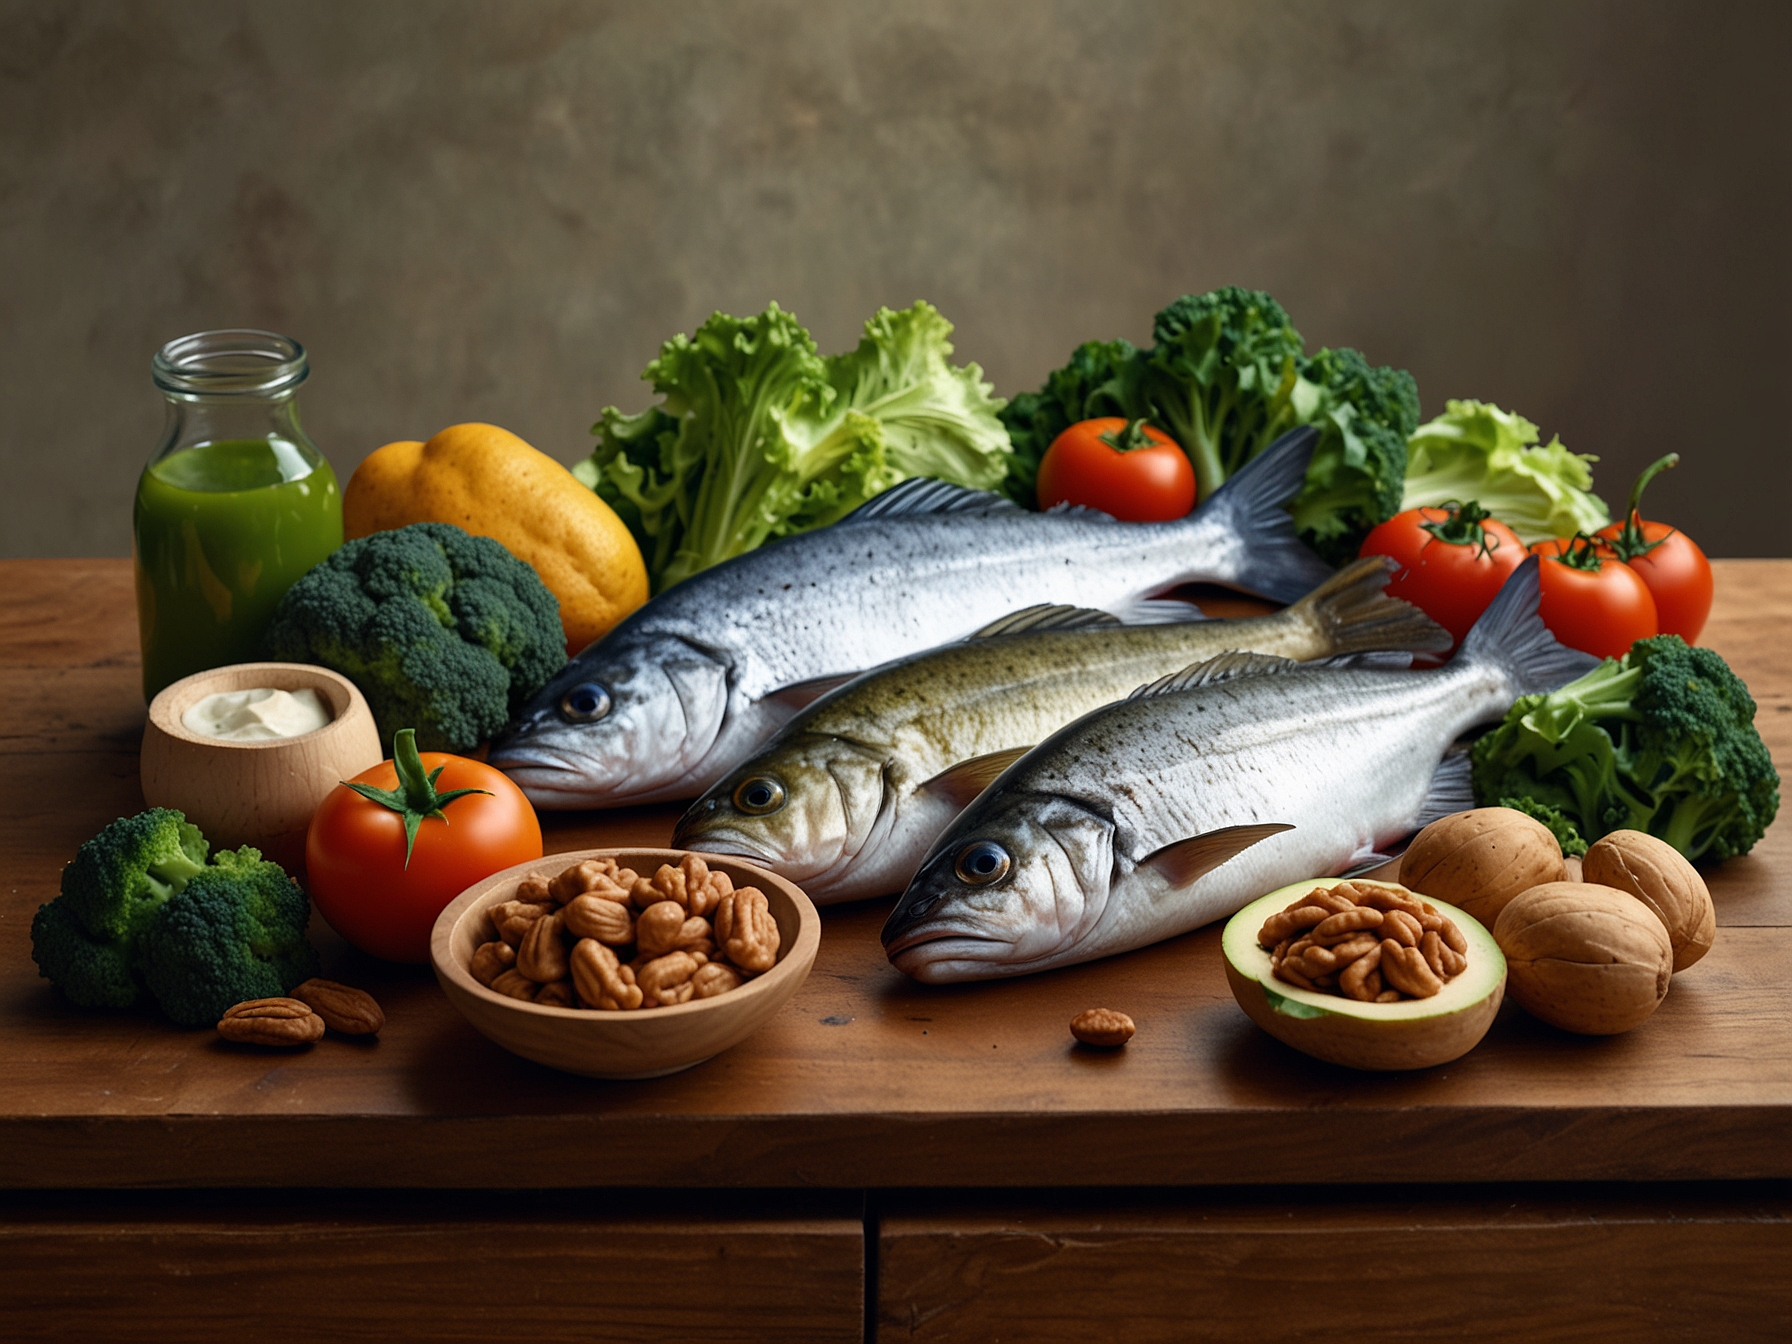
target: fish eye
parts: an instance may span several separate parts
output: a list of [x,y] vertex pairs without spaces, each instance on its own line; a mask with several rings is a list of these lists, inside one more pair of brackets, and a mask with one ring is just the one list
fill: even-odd
[[962,881],[973,886],[989,885],[1002,879],[1010,869],[1011,859],[1006,850],[991,841],[978,841],[966,847],[959,855],[955,865],[956,876]]
[[612,707],[611,697],[603,686],[593,682],[578,684],[562,698],[559,708],[562,718],[570,722],[579,723],[595,722],[606,716]]
[[786,791],[778,780],[763,776],[755,776],[744,781],[734,790],[733,801],[739,810],[750,815],[763,815],[771,813],[782,807],[786,800]]

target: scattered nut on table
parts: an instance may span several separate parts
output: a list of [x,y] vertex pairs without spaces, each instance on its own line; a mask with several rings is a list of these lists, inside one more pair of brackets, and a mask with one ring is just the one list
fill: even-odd
[[1070,1030],[1076,1039],[1086,1045],[1108,1048],[1124,1046],[1133,1036],[1136,1030],[1134,1022],[1128,1015],[1109,1008],[1092,1008],[1077,1015],[1070,1023]]
[[340,983],[313,977],[292,990],[291,997],[309,1006],[329,1029],[345,1035],[376,1035],[385,1026],[385,1016],[377,1002],[370,994]]
[[233,1042],[282,1047],[309,1045],[323,1037],[325,1023],[307,1004],[295,998],[274,997],[238,1003],[229,1008],[217,1025],[218,1034]]

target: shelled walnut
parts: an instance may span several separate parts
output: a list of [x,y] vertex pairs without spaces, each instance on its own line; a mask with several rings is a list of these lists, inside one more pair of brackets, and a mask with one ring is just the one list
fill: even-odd
[[1334,993],[1364,1002],[1388,1003],[1433,996],[1467,967],[1468,942],[1453,922],[1410,893],[1366,883],[1343,882],[1329,888],[1317,887],[1265,922],[1258,936],[1259,945],[1270,950],[1274,977],[1303,989]]
[[615,1012],[665,1006],[724,995],[775,964],[782,939],[765,894],[756,887],[735,888],[727,874],[711,870],[701,857],[687,854],[677,865],[663,864],[648,878],[607,858],[581,861],[550,878],[530,877],[488,911],[492,933],[474,951],[469,970],[477,981],[500,994],[545,1004]]

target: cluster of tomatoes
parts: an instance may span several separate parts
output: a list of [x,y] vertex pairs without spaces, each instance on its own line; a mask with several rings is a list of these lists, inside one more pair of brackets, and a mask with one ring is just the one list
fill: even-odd
[[1626,516],[1593,534],[1537,542],[1527,549],[1514,532],[1473,503],[1407,510],[1372,530],[1361,553],[1386,555],[1402,566],[1387,591],[1414,603],[1446,628],[1458,644],[1527,553],[1542,556],[1540,615],[1560,642],[1600,657],[1621,657],[1636,639],[1674,633],[1692,644],[1702,630],[1712,603],[1713,583],[1709,562],[1699,546],[1675,527],[1641,518],[1640,497],[1650,479],[1679,460],[1672,453],[1648,467],[1633,490]]
[[[1700,547],[1675,527],[1641,518],[1640,498],[1650,479],[1679,460],[1673,453],[1649,466],[1633,489],[1625,517],[1593,534],[1539,541],[1527,549],[1516,534],[1474,502],[1406,510],[1372,530],[1361,553],[1386,555],[1402,566],[1387,591],[1418,605],[1459,642],[1528,553],[1542,556],[1540,615],[1561,642],[1600,657],[1619,657],[1638,639],[1671,632],[1695,643],[1708,615],[1714,593],[1710,566]],[[1170,438],[1145,422],[1101,417],[1073,425],[1055,440],[1040,463],[1036,490],[1041,509],[1065,502],[1093,507],[1126,521],[1162,521],[1184,516],[1195,503],[1196,479],[1186,456]]]

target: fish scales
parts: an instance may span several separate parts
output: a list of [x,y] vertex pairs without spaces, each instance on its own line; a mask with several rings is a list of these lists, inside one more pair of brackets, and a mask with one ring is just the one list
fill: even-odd
[[1186,519],[1132,525],[1081,509],[1029,514],[993,498],[918,480],[891,491],[946,492],[940,511],[902,512],[900,499],[880,513],[881,498],[835,526],[778,541],[694,576],[656,597],[568,664],[492,746],[490,761],[511,775],[540,808],[607,806],[697,796],[814,697],[805,687],[962,637],[1018,609],[1044,603],[1134,612],[1153,595],[1183,582],[1209,580],[1288,601],[1325,576],[1328,568],[1299,544],[1283,505],[1300,485],[1315,436],[1303,430],[1273,445]]
[[[862,675],[808,708],[709,791],[686,813],[673,837],[677,846],[736,853],[770,865],[824,903],[901,890],[933,840],[970,797],[938,793],[943,772],[969,759],[1031,746],[1079,716],[1169,672],[1228,650],[1243,649],[1300,660],[1339,654],[1364,636],[1410,649],[1441,648],[1449,638],[1417,610],[1382,593],[1390,573],[1381,561],[1360,561],[1291,608],[1266,617],[1157,626],[1033,630],[970,640],[901,659]],[[750,781],[768,782],[783,793],[782,803],[750,813],[736,800]]]
[[1231,656],[1192,668],[1160,690],[1094,711],[1051,737],[1014,763],[955,820],[931,850],[884,927],[885,947],[898,968],[922,980],[943,981],[1021,974],[1128,950],[1224,917],[1274,887],[1339,871],[1416,828],[1432,797],[1447,748],[1469,728],[1498,721],[1516,697],[1565,685],[1597,661],[1559,645],[1537,618],[1537,561],[1520,565],[1451,663],[1435,671],[1303,666]]

